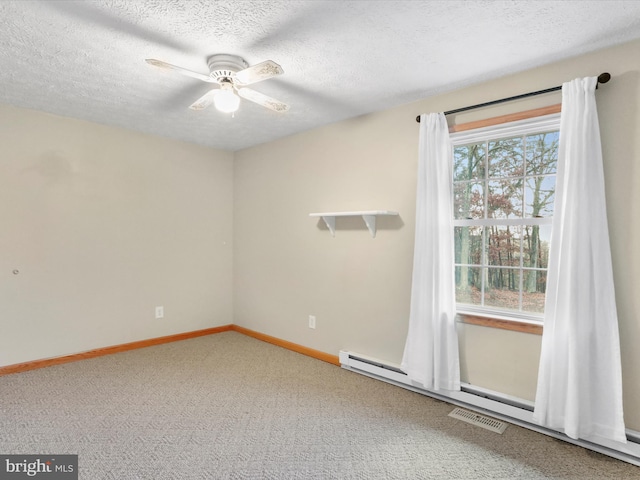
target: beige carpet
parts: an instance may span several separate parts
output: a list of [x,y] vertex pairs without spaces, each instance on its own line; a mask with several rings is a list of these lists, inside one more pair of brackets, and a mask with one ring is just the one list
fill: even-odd
[[0,454],[78,454],[80,479],[537,479],[640,479],[638,467],[512,425],[501,435],[446,417],[452,406],[232,332],[228,332],[34,371],[0,377]]

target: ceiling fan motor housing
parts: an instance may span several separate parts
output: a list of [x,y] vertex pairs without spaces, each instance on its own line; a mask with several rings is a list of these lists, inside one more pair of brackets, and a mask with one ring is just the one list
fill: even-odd
[[243,70],[249,66],[245,60],[238,56],[225,54],[217,54],[208,58],[207,62],[210,72],[209,76],[214,79],[219,83],[235,79],[236,72]]

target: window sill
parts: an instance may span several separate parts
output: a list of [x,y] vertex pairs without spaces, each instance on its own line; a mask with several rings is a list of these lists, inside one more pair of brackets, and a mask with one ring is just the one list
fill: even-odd
[[539,335],[542,335],[543,329],[543,325],[514,320],[506,320],[482,316],[458,313],[457,318],[459,323],[475,325],[508,330]]

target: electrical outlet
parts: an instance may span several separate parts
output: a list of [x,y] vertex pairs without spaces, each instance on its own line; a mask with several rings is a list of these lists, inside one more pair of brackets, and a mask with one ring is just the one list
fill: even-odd
[[156,319],[160,319],[164,317],[164,307],[162,306],[156,306],[155,309],[155,317]]
[[316,317],[312,315],[309,315],[308,321],[309,325],[309,328],[314,329],[316,328]]

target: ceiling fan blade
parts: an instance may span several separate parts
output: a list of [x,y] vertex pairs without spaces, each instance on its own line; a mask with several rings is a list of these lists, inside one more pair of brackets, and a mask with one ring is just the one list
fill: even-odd
[[235,76],[237,82],[243,85],[249,85],[284,73],[284,71],[280,65],[270,60],[265,61],[237,72]]
[[207,75],[202,74],[176,66],[160,60],[154,59],[146,59],[145,61],[149,64],[162,69],[173,70],[181,74],[197,79],[207,82],[214,83],[217,81]]
[[216,88],[214,88],[201,97],[195,102],[189,106],[190,109],[198,111],[198,110],[202,110],[213,104],[215,96],[220,90]]
[[238,88],[237,91],[239,95],[243,98],[256,103],[267,108],[277,112],[283,113],[289,110],[289,106],[284,103],[274,99],[254,90],[247,88]]

